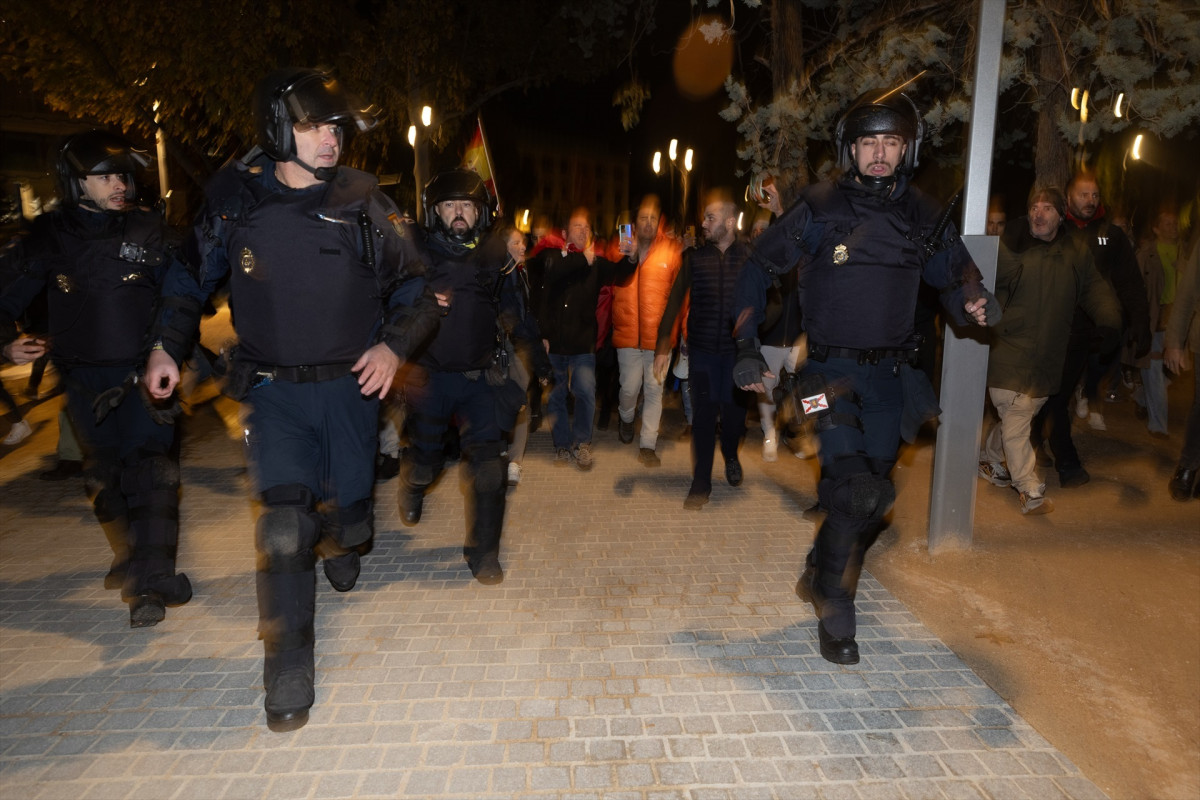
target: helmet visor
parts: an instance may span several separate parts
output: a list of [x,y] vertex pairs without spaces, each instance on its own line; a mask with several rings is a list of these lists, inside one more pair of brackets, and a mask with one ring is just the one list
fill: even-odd
[[294,123],[300,126],[327,123],[335,123],[341,125],[354,125],[359,131],[366,132],[377,124],[377,115],[370,109],[357,109],[335,80],[331,78],[322,79],[321,75],[305,75],[302,79],[287,89],[284,96],[288,111]]

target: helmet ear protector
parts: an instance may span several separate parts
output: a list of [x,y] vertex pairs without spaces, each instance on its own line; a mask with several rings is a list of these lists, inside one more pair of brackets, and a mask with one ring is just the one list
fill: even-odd
[[[459,168],[438,174],[427,183],[422,192],[421,200],[425,215],[425,226],[432,231],[440,231],[453,238],[473,239],[492,226],[493,219],[492,198],[484,180],[474,171],[463,168]],[[474,227],[468,237],[455,237],[445,226],[437,212],[436,205],[449,200],[469,200],[474,202],[478,210],[478,218]]]
[[851,153],[851,145],[862,136],[892,134],[902,136],[908,145],[896,172],[911,175],[919,164],[919,152],[926,130],[924,121],[916,105],[907,94],[894,90],[875,90],[865,93],[856,99],[838,121],[835,131],[835,144],[841,168],[857,171],[856,165]]
[[[332,123],[338,125],[343,132],[370,131],[378,122],[378,110],[373,108],[359,109],[332,76],[322,70],[289,68],[271,73],[258,84],[254,102],[259,148],[275,161],[289,161],[297,158],[293,126],[318,125]],[[301,165],[325,181],[332,177],[316,174],[330,170],[312,170],[309,166],[297,161]]]
[[136,193],[134,177],[137,170],[148,166],[151,162],[147,153],[137,148],[123,136],[102,130],[93,130],[70,136],[60,150],[57,165],[59,187],[64,202],[71,206],[76,206],[82,201],[83,196],[79,181],[90,175],[119,174],[123,176],[127,187],[127,196],[133,197]]

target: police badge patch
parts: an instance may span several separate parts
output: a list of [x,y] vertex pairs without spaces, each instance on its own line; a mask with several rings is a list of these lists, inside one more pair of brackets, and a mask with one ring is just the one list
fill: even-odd
[[833,257],[833,262],[837,265],[842,265],[848,262],[848,248],[843,244],[839,244],[834,248]]
[[63,274],[58,274],[55,278],[55,283],[58,289],[64,293],[70,293],[74,287],[73,283],[67,275]]
[[241,252],[239,260],[239,265],[243,272],[248,275],[252,273],[256,265],[255,257],[253,253],[248,247],[244,247]]

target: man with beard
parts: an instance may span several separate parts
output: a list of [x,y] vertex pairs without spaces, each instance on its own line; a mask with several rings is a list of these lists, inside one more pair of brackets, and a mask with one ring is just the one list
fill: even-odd
[[429,268],[426,279],[433,290],[451,301],[436,335],[418,351],[404,381],[411,446],[401,465],[400,507],[404,523],[415,526],[422,518],[424,493],[444,467],[444,438],[449,426],[456,422],[471,485],[467,511],[469,523],[464,556],[473,576],[483,585],[499,584],[505,575],[498,557],[506,502],[507,452],[505,433],[512,430],[524,400],[524,389],[508,380],[508,362],[513,350],[498,344],[498,331],[516,336],[528,351],[541,355],[534,369],[543,378],[551,372],[532,320],[524,313],[514,261],[509,260],[505,242],[488,234],[492,221],[491,198],[483,180],[474,172],[459,168],[434,176],[422,193],[427,228],[424,251]]
[[49,351],[67,389],[67,410],[83,449],[86,487],[115,557],[104,580],[106,588],[119,588],[128,604],[131,627],[154,626],[165,618],[165,607],[187,603],[193,592],[187,575],[175,572],[178,538],[179,469],[174,450],[174,413],[149,403],[138,375],[170,256],[171,238],[159,214],[132,206],[135,170],[150,161],[122,136],[97,130],[72,136],[61,149],[57,165],[63,208],[40,216],[15,259],[24,271],[0,299],[0,334],[4,357],[17,363],[31,362],[47,350],[45,339],[15,338],[14,321],[44,286],[49,286]]

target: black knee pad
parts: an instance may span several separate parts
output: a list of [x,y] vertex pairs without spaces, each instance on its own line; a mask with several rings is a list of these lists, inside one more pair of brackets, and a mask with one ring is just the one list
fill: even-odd
[[507,467],[505,461],[499,457],[495,457],[475,465],[474,472],[474,488],[477,493],[485,494],[499,490],[506,486]]
[[854,473],[837,478],[823,478],[818,485],[818,492],[822,505],[841,514],[858,519],[880,519],[891,508],[895,500],[895,490],[889,479],[869,473]]
[[313,510],[313,495],[307,488],[302,486],[285,486],[269,489],[262,494],[266,506],[256,525],[256,546],[259,556],[259,571],[280,574],[311,570],[315,563],[313,548],[321,532],[320,520]]
[[140,451],[127,461],[120,475],[121,489],[128,496],[159,490],[169,490],[178,489],[180,482],[180,475],[178,464],[165,453]]

